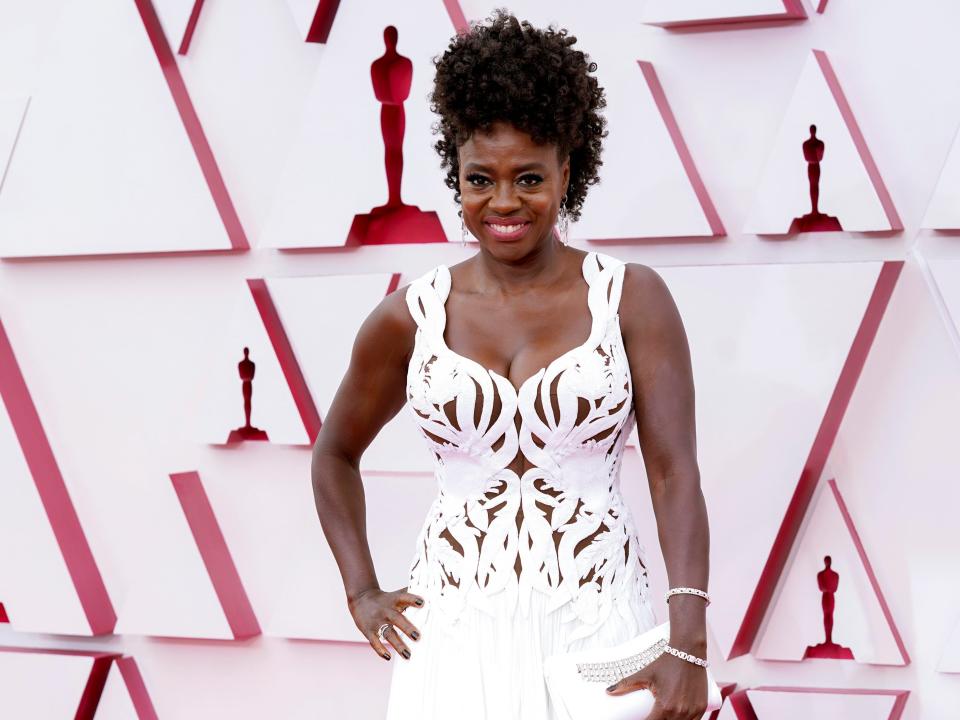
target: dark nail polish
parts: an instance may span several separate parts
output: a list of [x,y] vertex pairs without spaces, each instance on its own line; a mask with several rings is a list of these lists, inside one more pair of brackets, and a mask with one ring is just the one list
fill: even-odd
[[414,640],[418,640],[420,636],[419,632],[415,631],[413,631],[411,635]]
[[390,657],[389,653],[383,653],[382,656],[385,660],[390,660],[391,655]]
[[418,606],[422,606],[423,605],[423,601],[422,599],[419,599],[415,601]]
[[607,687],[606,690],[609,692],[615,690],[617,686],[616,682],[615,684],[612,685]]
[[402,652],[403,656],[408,659],[409,659],[411,655],[409,651],[410,650],[404,649]]

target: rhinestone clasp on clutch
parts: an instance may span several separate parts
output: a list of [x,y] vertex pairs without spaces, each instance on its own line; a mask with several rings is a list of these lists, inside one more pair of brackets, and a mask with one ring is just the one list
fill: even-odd
[[584,663],[576,663],[577,670],[583,680],[590,682],[599,682],[610,683],[617,682],[625,677],[638,671],[655,660],[664,653],[668,643],[667,639],[660,639],[644,651],[620,660],[604,662]]

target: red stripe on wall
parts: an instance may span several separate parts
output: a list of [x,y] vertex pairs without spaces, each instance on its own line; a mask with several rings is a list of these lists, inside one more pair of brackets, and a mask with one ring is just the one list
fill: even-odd
[[178,51],[178,55],[186,55],[188,51],[200,13],[204,4],[204,0],[194,0],[194,4]]
[[321,421],[319,413],[290,341],[283,326],[280,316],[269,292],[266,282],[262,279],[248,279],[248,285],[290,390],[311,444],[315,441],[321,427]]
[[90,673],[83,693],[78,704],[75,720],[94,720],[114,656],[107,657],[94,657]]
[[[316,43],[326,43],[328,38],[341,0],[320,0],[307,34],[306,41]],[[469,31],[469,24],[461,7],[458,0],[442,0],[457,34],[463,34]]]
[[836,74],[825,52],[818,50],[812,50],[846,125],[868,175],[889,222],[891,229],[896,230],[902,230],[903,226],[897,211],[854,115],[852,109],[843,92]]
[[455,30],[459,34],[466,34],[469,30],[469,24],[464,12],[458,0],[443,0],[444,4]]
[[116,615],[102,577],[84,533],[71,498],[3,325],[0,320],[0,396],[4,402],[24,457],[69,573],[92,634],[96,635],[112,633],[116,623]]
[[116,664],[120,671],[137,715],[138,720],[159,720],[138,666],[133,657],[125,656],[116,660]]
[[724,236],[726,231],[693,160],[654,68],[650,62],[638,61],[639,65],[684,169],[714,236]]
[[203,487],[199,474],[194,471],[170,474],[171,480],[221,606],[235,639],[241,639],[261,634],[261,630],[211,505]]
[[134,0],[185,129],[233,249],[240,250],[249,250],[249,244],[213,154],[193,105],[189,94],[154,8],[150,0]]
[[306,41],[314,43],[326,43],[339,5],[339,0],[320,0],[307,34]]
[[879,603],[885,619],[905,664],[910,664],[910,658],[900,633],[895,623],[891,612],[874,571],[848,508],[835,479],[831,478],[828,483],[839,508],[845,524]]

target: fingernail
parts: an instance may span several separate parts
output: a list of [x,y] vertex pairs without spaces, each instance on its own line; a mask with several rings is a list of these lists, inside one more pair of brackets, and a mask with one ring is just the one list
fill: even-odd
[[390,656],[391,657],[389,653],[383,653],[382,656],[385,660],[390,660]]
[[617,685],[617,683],[607,687],[605,691],[610,692],[616,689]]
[[413,631],[411,636],[414,640],[418,640],[420,636],[419,632],[415,631]]
[[424,603],[422,599],[418,599],[417,601],[416,599],[416,603],[418,606],[422,606]]
[[402,652],[403,656],[408,659],[409,659],[411,655],[409,651],[410,650],[404,649]]

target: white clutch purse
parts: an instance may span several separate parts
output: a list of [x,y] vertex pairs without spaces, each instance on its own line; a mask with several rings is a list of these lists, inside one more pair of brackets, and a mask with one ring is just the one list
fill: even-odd
[[[652,711],[655,701],[652,691],[644,688],[621,695],[608,695],[606,687],[635,672],[652,662],[664,652],[662,648],[669,642],[669,622],[665,622],[615,647],[594,648],[553,655],[544,660],[544,673],[549,694],[558,710],[567,714],[569,720],[642,720]],[[706,713],[717,710],[722,704],[721,691],[707,668],[708,693]]]

